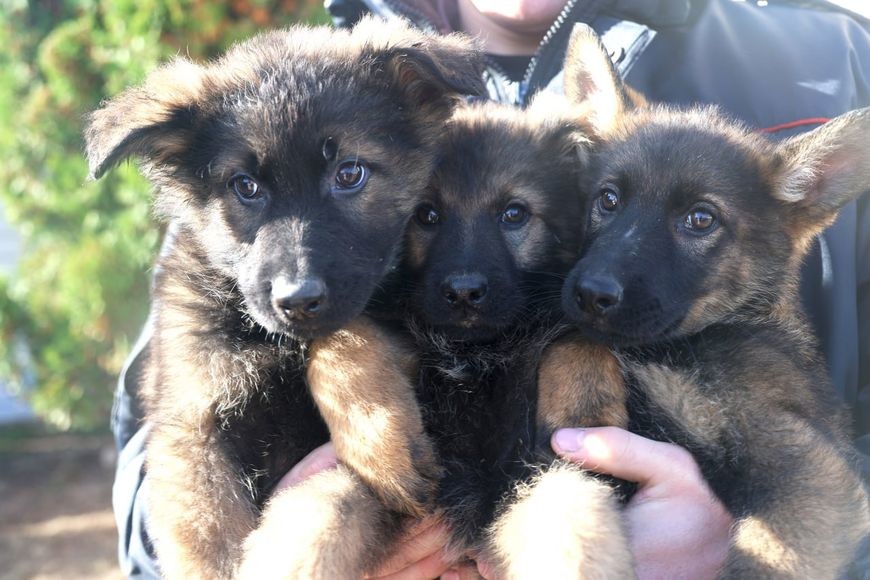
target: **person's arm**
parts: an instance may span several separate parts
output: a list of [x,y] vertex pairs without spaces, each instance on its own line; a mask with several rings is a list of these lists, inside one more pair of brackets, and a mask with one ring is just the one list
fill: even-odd
[[119,453],[112,493],[113,508],[119,535],[118,554],[121,571],[127,578],[144,579],[159,579],[160,575],[146,525],[144,466],[147,428],[142,422],[142,415],[137,396],[143,361],[146,357],[147,344],[151,334],[150,320],[146,325],[120,376],[115,396],[111,425],[117,448]]

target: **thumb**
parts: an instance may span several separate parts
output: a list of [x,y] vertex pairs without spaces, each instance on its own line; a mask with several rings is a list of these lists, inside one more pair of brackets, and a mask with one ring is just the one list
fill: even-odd
[[580,464],[583,468],[640,484],[644,488],[666,483],[671,483],[687,478],[695,479],[701,477],[697,465],[689,452],[677,445],[651,440],[616,427],[600,427],[583,429],[562,429],[555,432],[550,441],[555,452],[565,459]]
[[273,494],[286,488],[295,486],[312,476],[322,471],[334,468],[338,462],[335,450],[333,444],[329,442],[313,450],[290,470],[279,482],[276,486]]

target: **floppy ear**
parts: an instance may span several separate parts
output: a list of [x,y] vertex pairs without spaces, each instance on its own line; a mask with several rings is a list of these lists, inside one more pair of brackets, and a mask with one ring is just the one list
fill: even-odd
[[196,112],[196,104],[203,87],[203,68],[181,58],[150,73],[143,86],[128,89],[116,97],[104,103],[102,107],[88,116],[85,134],[86,148],[91,179],[97,179],[113,166],[131,156],[139,156],[151,159],[165,159],[186,149],[191,137],[191,130]]
[[482,96],[486,91],[482,77],[484,68],[482,56],[470,42],[455,37],[444,39],[444,42],[425,42],[413,47],[395,49],[386,55],[386,69],[392,80],[405,95],[410,105],[415,106],[433,107],[438,110],[448,108],[459,96]]
[[773,195],[779,200],[792,203],[800,222],[809,229],[818,230],[832,221],[841,207],[870,189],[870,148],[867,143],[870,132],[870,107],[846,113],[810,132],[789,139],[779,144],[776,149],[779,166],[774,181]]
[[375,71],[385,75],[386,81],[399,89],[405,97],[406,106],[441,113],[449,113],[457,97],[465,95],[483,96],[486,92],[482,77],[485,66],[483,54],[478,45],[469,37],[459,34],[443,35],[416,30],[404,21],[385,21],[372,17],[365,17],[353,28],[352,35],[361,46],[367,47],[362,56],[364,60],[370,60],[374,66]]
[[[571,102],[581,106],[584,114],[597,134],[607,133],[621,116],[632,106],[632,102],[607,52],[596,33],[587,24],[576,24],[573,28],[566,54],[564,69],[565,94]],[[638,95],[638,102],[643,102],[643,98]]]

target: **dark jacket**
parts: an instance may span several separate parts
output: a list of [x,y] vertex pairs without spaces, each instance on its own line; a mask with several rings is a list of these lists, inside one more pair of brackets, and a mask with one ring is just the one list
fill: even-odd
[[[807,130],[850,109],[870,106],[870,21],[824,2],[791,2],[771,0],[763,7],[757,3],[726,0],[570,0],[525,73],[522,83],[510,83],[494,59],[486,74],[492,97],[523,104],[539,89],[558,87],[564,49],[573,22],[589,22],[600,34],[627,82],[654,101],[678,104],[715,103],[744,122],[777,138]],[[804,301],[823,346],[835,386],[854,411],[856,442],[866,459],[870,452],[870,194],[863,198],[844,209],[838,221],[823,234],[805,265],[802,286]],[[141,495],[145,438],[136,396],[140,366],[150,333],[147,326],[120,379],[112,425],[121,452],[113,494],[120,535],[119,553],[124,574],[133,577],[153,577],[157,574],[147,536]],[[457,28],[456,0],[327,0],[326,5],[338,26],[349,26],[370,10],[385,17],[404,16],[419,26],[446,32]],[[870,558],[865,550],[849,577],[870,579]],[[870,461],[864,460],[864,475],[870,474]]]

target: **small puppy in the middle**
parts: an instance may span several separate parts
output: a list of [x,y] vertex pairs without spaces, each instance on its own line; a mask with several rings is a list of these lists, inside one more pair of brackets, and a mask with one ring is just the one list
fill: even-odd
[[603,571],[629,578],[634,571],[611,487],[580,469],[556,461],[548,442],[555,427],[567,426],[626,425],[625,394],[620,367],[607,349],[563,336],[558,293],[569,265],[576,258],[584,228],[583,200],[578,187],[592,143],[591,132],[563,99],[545,94],[525,110],[479,101],[457,108],[448,123],[428,197],[418,208],[407,233],[404,277],[408,282],[399,310],[415,340],[420,360],[417,394],[427,434],[432,438],[443,470],[437,503],[451,531],[453,552],[478,554],[496,567],[500,577],[590,577]]

